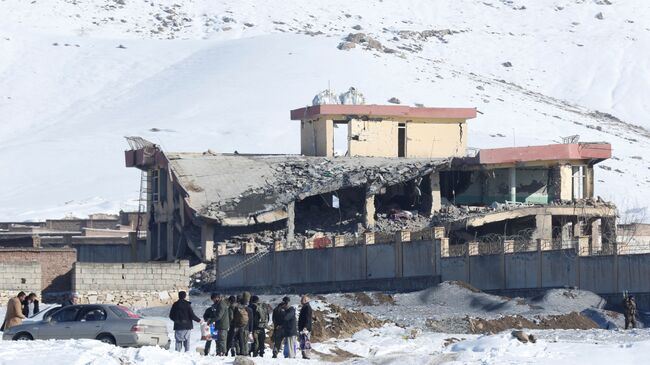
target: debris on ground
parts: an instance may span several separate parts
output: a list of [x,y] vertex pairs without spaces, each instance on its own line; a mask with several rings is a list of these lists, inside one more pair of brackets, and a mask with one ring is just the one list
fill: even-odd
[[377,319],[366,313],[349,310],[334,304],[327,303],[320,309],[315,309],[313,312],[314,322],[313,320],[312,342],[321,342],[333,338],[342,338],[349,337],[360,330],[380,327],[387,322]]
[[372,297],[366,293],[362,292],[358,292],[356,293],[350,293],[344,294],[344,298],[345,297],[352,300],[361,306],[368,306],[391,305],[395,305],[395,300],[393,296],[394,295],[377,292],[378,293],[372,293]]
[[497,319],[468,318],[469,328],[469,333],[482,334],[492,334],[515,328],[518,329],[524,328],[529,329],[594,329],[600,328],[597,323],[585,316],[576,312],[560,315],[538,316],[532,319],[529,319],[519,315],[513,316],[507,316]]
[[532,334],[528,334],[520,330],[516,330],[511,332],[511,335],[521,342],[526,343],[530,342],[532,343],[536,343],[536,339],[534,335]]

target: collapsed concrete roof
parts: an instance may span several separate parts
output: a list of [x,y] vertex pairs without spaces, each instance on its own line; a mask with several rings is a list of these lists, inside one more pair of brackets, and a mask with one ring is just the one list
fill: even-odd
[[259,155],[196,153],[165,153],[171,171],[188,195],[186,200],[191,209],[203,218],[216,221],[224,225],[246,225],[271,222],[286,218],[286,205],[294,201],[350,187],[366,187],[369,194],[378,192],[385,186],[398,184],[432,172],[448,164],[450,159],[403,159],[368,157],[311,157],[295,155]]

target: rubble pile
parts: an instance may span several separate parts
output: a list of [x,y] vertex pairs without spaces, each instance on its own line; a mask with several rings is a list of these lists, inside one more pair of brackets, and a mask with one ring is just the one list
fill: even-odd
[[257,212],[252,211],[247,213],[254,215],[267,211],[284,207],[291,202],[304,199],[311,196],[333,192],[344,188],[365,186],[368,194],[377,194],[386,186],[398,184],[431,173],[446,160],[415,160],[409,161],[374,158],[322,157],[315,158],[291,157],[287,156],[276,163],[271,162],[274,173],[272,178],[267,178],[265,182],[259,186],[246,190],[238,198],[214,202],[209,205],[204,213],[218,219],[222,217],[224,211],[233,210],[254,200],[263,202],[264,208]]
[[[431,226],[432,220],[431,218],[421,215],[416,212],[400,211],[398,214],[379,214],[378,213],[373,231],[380,232],[416,231],[421,230]],[[407,212],[411,214],[404,214],[404,212]]]
[[[225,239],[219,240],[219,243],[225,243],[227,254],[233,254],[241,251],[243,244],[250,242],[254,243],[257,249],[273,246],[274,242],[279,241],[283,241],[286,239],[287,229],[280,229],[278,230],[263,230],[252,233],[240,234],[231,236]],[[215,246],[215,254],[217,249]]]

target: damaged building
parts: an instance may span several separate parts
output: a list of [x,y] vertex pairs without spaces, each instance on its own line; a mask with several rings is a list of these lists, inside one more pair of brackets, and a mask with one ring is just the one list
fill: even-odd
[[133,148],[125,152],[126,166],[143,170],[142,187],[147,226],[147,254],[151,260],[172,260],[184,258],[210,263],[220,256],[237,254],[252,255],[262,252],[362,245],[391,241],[402,232],[431,229],[435,237],[444,237],[448,251],[457,246],[480,245],[493,237],[519,237],[518,245],[562,247],[580,238],[592,252],[604,250],[616,241],[616,208],[612,205],[594,198],[594,165],[611,157],[611,146],[606,143],[573,143],[526,147],[483,149],[469,156],[467,152],[468,125],[476,116],[475,108],[431,108],[388,105],[316,105],[290,111],[291,119],[300,122],[301,155],[277,155],[176,152],[163,151],[159,146],[136,137],[129,137]]

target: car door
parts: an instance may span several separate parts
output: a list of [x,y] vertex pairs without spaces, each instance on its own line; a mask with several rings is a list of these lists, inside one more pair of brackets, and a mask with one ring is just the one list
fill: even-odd
[[81,309],[81,306],[68,306],[57,311],[52,315],[50,320],[42,322],[42,324],[38,329],[38,339],[70,339],[71,327],[75,322]]
[[90,339],[96,339],[101,332],[107,320],[107,314],[105,309],[100,306],[85,306],[80,313],[78,317],[78,321],[76,321],[72,324],[71,333],[71,338]]

